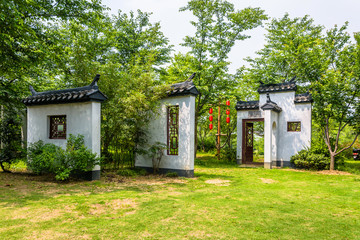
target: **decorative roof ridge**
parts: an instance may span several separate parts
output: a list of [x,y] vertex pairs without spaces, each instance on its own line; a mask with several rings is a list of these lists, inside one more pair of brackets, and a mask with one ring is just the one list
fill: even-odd
[[264,110],[272,110],[276,112],[280,112],[282,111],[281,107],[278,106],[275,102],[271,101],[269,93],[267,93],[267,99],[266,103],[261,106],[261,109]]
[[170,89],[168,92],[168,97],[172,96],[191,95],[195,95],[195,96],[199,94],[199,92],[193,82],[192,79],[195,77],[196,73],[193,73],[186,81],[178,83],[171,85]]
[[308,90],[308,92],[300,94],[296,94],[294,100],[295,104],[300,103],[312,103],[313,101],[311,93]]
[[97,74],[91,84],[83,87],[73,88],[69,89],[53,90],[41,92],[36,92],[31,85],[29,87],[32,95],[24,99],[23,102],[26,105],[43,105],[50,104],[69,103],[91,101],[97,101],[101,102],[107,99],[107,96],[100,91],[97,84],[100,78],[100,74]]
[[295,80],[296,76],[289,81],[288,82],[276,83],[264,84],[264,83],[260,81],[260,85],[258,89],[258,93],[276,92],[292,91],[296,91],[297,90],[297,86]]
[[259,108],[259,101],[238,101],[235,107],[236,110],[258,110]]
[[61,93],[76,92],[87,90],[96,89],[98,89],[97,81],[98,82],[100,78],[100,74],[97,74],[94,78],[91,84],[86,86],[74,88],[64,89],[56,90],[52,90],[41,92],[36,92],[32,86],[30,84],[29,88],[33,96],[40,95],[57,94]]

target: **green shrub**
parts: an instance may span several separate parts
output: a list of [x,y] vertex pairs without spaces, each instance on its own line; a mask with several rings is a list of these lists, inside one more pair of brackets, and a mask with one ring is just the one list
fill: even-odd
[[38,175],[45,173],[53,173],[55,169],[56,162],[64,159],[65,155],[63,150],[59,147],[53,144],[44,144],[42,140],[30,145],[28,149],[28,158],[27,165],[29,169],[33,172]]
[[76,136],[70,135],[67,141],[66,152],[59,147],[53,144],[44,144],[41,140],[29,146],[28,151],[28,166],[35,174],[51,173],[55,174],[55,179],[63,181],[69,179],[70,175],[77,176],[81,176],[84,172],[92,170],[94,166],[100,164],[100,159],[93,153],[84,146],[84,137],[80,135]]
[[322,170],[329,169],[330,163],[330,158],[325,156],[324,154],[320,154],[314,153],[307,149],[305,149],[298,152],[298,153],[291,157],[290,162],[294,164],[296,168],[308,169],[315,170]]
[[224,159],[230,162],[236,162],[236,148],[230,148],[226,145],[223,149],[221,149],[223,155],[222,156]]

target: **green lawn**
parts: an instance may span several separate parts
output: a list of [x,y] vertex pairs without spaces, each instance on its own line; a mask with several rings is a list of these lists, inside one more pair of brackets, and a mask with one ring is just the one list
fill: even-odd
[[0,239],[360,239],[360,175],[327,175],[314,172],[279,169],[268,170],[261,168],[240,168],[235,165],[222,163],[214,164],[208,156],[203,156],[196,167],[196,177],[192,179],[178,178],[163,178],[151,176],[123,178],[109,173],[104,176],[101,181],[60,183],[53,182],[44,177],[31,176],[25,173],[12,174],[0,173]]

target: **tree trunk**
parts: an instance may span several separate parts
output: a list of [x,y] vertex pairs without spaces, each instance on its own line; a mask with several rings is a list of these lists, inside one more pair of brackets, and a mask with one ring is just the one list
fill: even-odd
[[334,170],[335,162],[335,154],[331,153],[330,154],[330,170]]
[[3,172],[11,173],[12,172],[4,168],[3,163],[4,162],[0,162],[1,170],[2,168]]

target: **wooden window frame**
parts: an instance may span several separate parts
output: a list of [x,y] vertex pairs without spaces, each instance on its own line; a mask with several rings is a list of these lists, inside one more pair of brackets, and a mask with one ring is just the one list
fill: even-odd
[[[179,149],[179,105],[170,105],[172,106],[167,106],[167,154],[170,155],[178,155]],[[174,140],[175,142],[175,147],[174,144]]]
[[[49,116],[49,139],[66,139],[66,134],[67,126],[66,115],[51,115],[53,116]],[[55,130],[61,125],[63,125],[63,131],[60,131],[62,132]],[[62,123],[55,122],[56,117],[57,118],[62,118]]]
[[[301,132],[301,121],[288,121],[287,124],[287,132]],[[295,130],[291,130],[294,129],[289,126],[292,124],[298,124],[299,128],[299,129],[298,131],[296,126]]]

